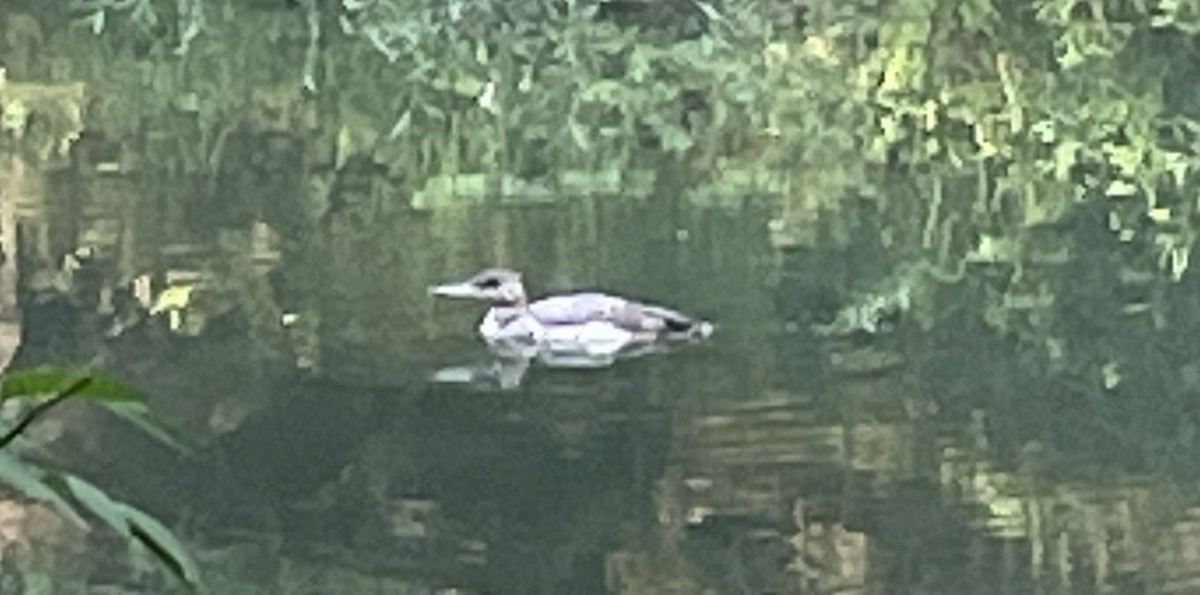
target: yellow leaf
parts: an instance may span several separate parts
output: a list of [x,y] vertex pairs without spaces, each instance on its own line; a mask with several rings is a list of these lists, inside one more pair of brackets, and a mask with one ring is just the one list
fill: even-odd
[[1141,167],[1143,155],[1140,149],[1136,147],[1127,145],[1121,145],[1113,143],[1105,143],[1103,148],[1108,157],[1110,163],[1114,164],[1124,175],[1135,175]]
[[187,307],[190,302],[191,295],[195,288],[195,285],[176,285],[168,288],[159,294],[150,310],[150,315],[154,315],[164,312],[175,310],[181,310]]
[[1133,196],[1137,191],[1137,187],[1129,182],[1122,180],[1114,180],[1108,187],[1106,190],[1106,195],[1114,197]]

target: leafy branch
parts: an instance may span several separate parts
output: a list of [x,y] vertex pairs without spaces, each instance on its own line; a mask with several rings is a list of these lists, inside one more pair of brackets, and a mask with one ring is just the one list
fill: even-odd
[[89,397],[174,448],[186,451],[169,433],[150,420],[138,393],[116,381],[93,374],[50,367],[40,367],[5,373],[0,393],[0,403],[15,398],[37,401],[14,426],[0,435],[0,481],[30,498],[49,504],[65,518],[82,529],[89,528],[81,512],[97,518],[128,541],[141,544],[192,592],[204,592],[198,568],[185,547],[169,528],[150,515],[126,503],[114,500],[99,488],[75,475],[41,468],[9,455],[5,450],[38,419],[69,398],[78,396]]
[[60,403],[84,390],[93,380],[89,377],[83,377],[45,401],[35,406],[29,411],[9,430],[0,438],[0,449],[5,448],[18,437],[39,417]]

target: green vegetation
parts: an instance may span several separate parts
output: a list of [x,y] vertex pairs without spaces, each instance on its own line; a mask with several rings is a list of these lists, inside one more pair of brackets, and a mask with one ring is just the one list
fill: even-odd
[[1199,126],[1193,85],[1200,3],[1191,0],[1137,3],[1066,0],[1012,3],[948,0],[817,2],[800,7],[751,1],[651,3],[588,1],[522,3],[385,0],[327,3],[300,2],[294,10],[245,15],[235,2],[79,2],[78,11],[98,33],[124,8],[141,33],[195,69],[196,109],[211,116],[230,113],[238,82],[221,73],[201,42],[231,51],[248,42],[242,23],[262,19],[281,54],[297,60],[295,82],[318,94],[321,120],[331,124],[341,156],[367,154],[420,185],[433,175],[484,172],[531,178],[562,170],[627,171],[663,154],[683,154],[697,181],[777,192],[794,234],[805,236],[802,222],[814,210],[845,212],[852,198],[873,197],[886,212],[923,219],[916,236],[897,238],[952,267],[970,254],[1022,264],[1032,258],[1028,228],[1057,221],[1081,201],[1101,201],[1112,214],[1113,231],[1136,230],[1130,240],[1152,246],[1162,269],[1178,280],[1193,243]]
[[[192,591],[202,590],[198,569],[187,550],[172,531],[155,518],[125,502],[114,500],[101,489],[80,477],[66,472],[48,469],[9,453],[23,450],[18,440],[37,418],[71,397],[88,399],[127,419],[136,419],[142,427],[153,428],[139,394],[116,381],[93,374],[48,367],[6,372],[0,395],[0,405],[12,398],[27,401],[32,405],[15,425],[0,435],[0,483],[33,499],[51,505],[64,519],[85,530],[90,527],[85,515],[98,520],[131,543],[141,544]],[[156,429],[153,433],[176,448],[181,448],[167,433]]]
[[[88,125],[115,138],[133,138],[145,127],[158,132],[145,146],[147,168],[208,178],[212,204],[230,221],[262,218],[292,241],[334,214],[354,213],[335,225],[338,245],[393,227],[387,219],[405,204],[424,208],[504,195],[515,200],[590,192],[674,200],[673,195],[736,209],[746,195],[769,195],[776,215],[770,228],[775,244],[881,251],[903,268],[890,283],[911,294],[914,313],[928,324],[947,314],[929,294],[963,280],[968,269],[989,271],[991,282],[974,307],[989,327],[1041,355],[1046,367],[1075,366],[1083,377],[1095,377],[1112,357],[1063,332],[1074,311],[1166,329],[1179,317],[1176,297],[1196,246],[1200,118],[1195,81],[1200,74],[1200,0],[1037,0],[922,0],[784,3],[741,0],[461,2],[434,0],[357,0],[248,5],[230,0],[93,0],[74,3],[70,22],[10,19],[11,39],[52,38],[45,60],[64,59],[95,96],[131,98],[97,103],[88,111]],[[307,177],[301,185],[278,180],[219,187],[237,157],[224,157],[232,132],[294,138],[306,150]],[[1087,280],[1062,274],[1083,262]],[[74,119],[57,116],[64,130],[67,137]],[[1115,293],[1135,298],[1098,300]]]
[[[233,311],[267,355],[288,351],[284,311],[321,354],[322,373],[356,371],[373,380],[428,343],[423,285],[440,261],[478,257],[478,228],[448,207],[476,200],[566,199],[580,193],[647,202],[653,212],[675,218],[681,198],[732,211],[765,194],[775,248],[817,248],[862,262],[881,255],[887,265],[845,273],[863,286],[826,332],[882,328],[885,314],[909,309],[929,332],[908,342],[910,371],[936,387],[945,407],[998,412],[992,420],[1013,442],[1107,461],[1102,471],[1167,467],[1196,472],[1188,453],[1196,435],[1196,239],[1200,122],[1200,0],[897,0],[893,1],[625,0],[373,0],[249,2],[238,0],[77,0],[65,8],[27,0],[0,7],[7,84],[0,82],[0,150],[36,165],[59,164],[85,130],[116,148],[77,151],[71,200],[107,217],[45,234],[49,241],[77,242],[106,222],[106,234],[92,234],[120,280],[169,267],[192,275],[161,295],[153,311],[185,311],[192,323]],[[165,528],[69,474],[39,468],[11,454],[15,439],[43,411],[87,388],[103,395],[97,402],[153,431],[136,396],[96,379],[77,387],[72,376],[45,369],[12,375],[3,394],[33,402],[31,414],[9,430],[0,455],[0,479],[76,520],[88,515],[152,549],[175,575],[195,585],[195,569]],[[279,274],[291,295],[261,280],[264,257],[252,256],[258,225],[278,235]],[[521,231],[498,223],[495,254],[511,257]],[[201,248],[193,259],[164,257],[168,247]],[[796,362],[754,357],[760,373]],[[1000,517],[1014,512],[1009,502],[983,499]],[[736,394],[748,389],[736,377],[720,384]],[[742,266],[747,254],[714,257]],[[410,208],[437,211],[429,218],[413,217]],[[565,235],[590,227],[573,219]]]

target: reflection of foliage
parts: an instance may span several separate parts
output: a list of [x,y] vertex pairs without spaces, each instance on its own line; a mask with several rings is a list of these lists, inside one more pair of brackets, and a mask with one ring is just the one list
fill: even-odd
[[4,70],[0,66],[0,147],[8,148],[10,142],[26,149],[26,154],[32,154],[34,163],[65,154],[67,149],[79,136],[84,127],[83,118],[83,105],[85,101],[84,86],[79,84],[51,85],[29,84],[9,84],[2,79]]
[[[160,15],[162,8],[156,6],[152,0],[74,0],[70,8],[85,21],[93,33],[101,34],[105,29],[111,14],[127,15],[129,20],[145,35],[155,35],[162,26]],[[163,3],[176,17],[178,44],[177,53],[186,53],[191,43],[205,26],[204,4],[202,0],[177,0],[171,5]]]
[[126,503],[114,500],[99,488],[73,474],[45,469],[23,461],[7,453],[36,419],[67,399],[74,397],[87,398],[151,431],[153,435],[179,449],[178,444],[150,421],[139,394],[115,381],[99,376],[43,367],[20,371],[6,372],[0,398],[0,404],[13,398],[28,401],[33,405],[26,414],[0,437],[0,482],[34,499],[50,505],[66,519],[81,528],[89,527],[82,514],[94,516],[131,543],[138,543],[147,548],[173,574],[193,590],[200,590],[198,569],[185,548],[172,531],[155,518]]
[[[967,261],[1008,267],[1013,282],[989,298],[988,321],[1001,330],[1022,327],[1024,318],[1041,321],[1026,337],[1038,343],[1054,338],[1053,300],[1041,295],[1044,279],[1074,246],[1060,229],[1082,206],[1105,214],[1101,226],[1138,256],[1110,263],[1164,286],[1183,277],[1194,244],[1199,136],[1194,80],[1200,3],[1190,0],[1128,5],[1114,0],[1041,0],[1034,2],[902,0],[881,7],[873,0],[808,4],[803,10],[750,0],[641,2],[571,1],[345,0],[339,4],[301,2],[290,12],[208,22],[205,39],[227,44],[227,54],[243,54],[268,21],[287,58],[304,64],[305,85],[317,95],[340,163],[357,154],[388,164],[416,188],[437,174],[496,171],[531,178],[568,169],[611,171],[637,169],[668,153],[685,159],[698,181],[749,190],[782,189],[776,232],[782,241],[808,243],[824,231],[844,245],[864,200],[881,215],[877,223],[891,244],[954,280]],[[203,120],[241,108],[229,105],[241,81],[210,55],[193,54],[202,131],[214,128]],[[277,101],[275,128],[302,121],[304,110]],[[187,16],[168,1],[141,0],[120,6],[147,5]]]
[[[784,172],[801,184],[787,200],[836,209],[847,192],[901,197],[887,187],[893,167],[919,168],[919,193],[929,197],[923,243],[931,249],[965,235],[1020,237],[1028,227],[1053,222],[1081,198],[1110,200],[1118,230],[1133,229],[1143,218],[1154,222],[1143,240],[1158,248],[1161,265],[1177,279],[1188,262],[1194,204],[1186,199],[1195,183],[1197,122],[1185,118],[1186,94],[1169,90],[1188,81],[1176,74],[1192,56],[1187,40],[1198,20],[1193,3],[1178,3],[1128,14],[1104,3],[1046,2],[1030,7],[911,0],[890,6],[882,16],[854,5],[812,9],[798,28],[769,4],[672,2],[655,8],[595,1],[522,3],[378,0],[344,3],[343,30],[366,41],[392,64],[393,83],[374,85],[393,101],[345,97],[342,116],[360,118],[356,126],[391,130],[387,137],[424,174],[498,168],[527,173],[580,166],[606,170],[633,167],[650,153],[686,151],[702,171]],[[1032,257],[1018,244],[1015,260]]]
[[[354,84],[341,100],[340,118],[355,129],[391,130],[388,139],[420,154],[420,164],[463,171],[502,166],[514,171],[580,165],[604,169],[634,166],[647,151],[691,151],[699,167],[733,166],[788,171],[827,203],[847,191],[873,193],[889,181],[887,166],[922,167],[921,192],[934,203],[925,240],[934,243],[943,230],[935,220],[986,213],[992,221],[971,221],[978,232],[1017,233],[1020,228],[1053,220],[1081,196],[1111,196],[1124,224],[1140,214],[1158,222],[1154,241],[1164,250],[1164,263],[1178,274],[1191,241],[1185,188],[1194,183],[1196,122],[1185,118],[1187,78],[1178,74],[1193,56],[1188,40],[1200,22],[1194,1],[1125,10],[1113,3],[1062,0],[1023,5],[907,0],[878,13],[873,2],[814,7],[796,18],[768,2],[670,2],[655,6],[590,0],[519,3],[424,0],[346,0],[336,14],[318,14],[317,23],[337,20],[341,32],[363,41],[391,65],[382,71],[351,47],[328,39],[326,49],[346,63],[340,82]],[[945,197],[941,185],[977,170],[977,195]],[[95,12],[133,7],[154,15],[150,0],[88,3]],[[290,20],[297,36],[312,35],[311,18]]]

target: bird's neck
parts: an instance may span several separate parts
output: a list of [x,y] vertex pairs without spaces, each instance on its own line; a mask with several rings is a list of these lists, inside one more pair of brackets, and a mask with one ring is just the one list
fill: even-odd
[[492,300],[492,308],[503,308],[523,310],[527,305],[527,298],[523,287],[517,287],[505,292],[506,296]]
[[491,308],[496,318],[502,322],[507,322],[518,316],[522,315],[528,311],[527,304],[524,299],[513,301],[499,301],[493,302]]

